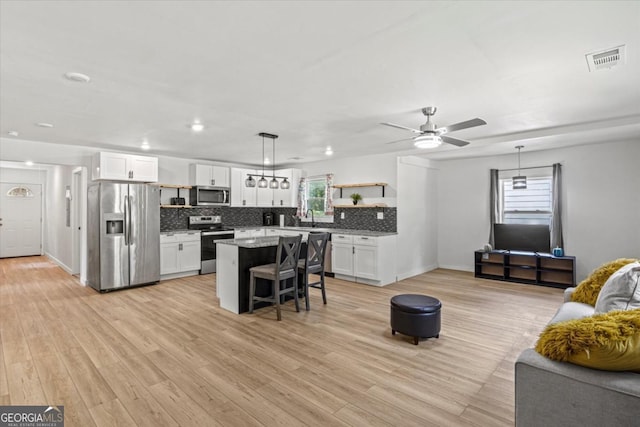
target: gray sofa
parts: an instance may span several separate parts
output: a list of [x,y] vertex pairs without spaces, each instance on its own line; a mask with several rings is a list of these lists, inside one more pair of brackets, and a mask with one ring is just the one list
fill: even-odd
[[[541,426],[550,427],[558,426],[603,427],[609,426],[622,427],[640,426],[640,374],[631,372],[614,372],[591,369],[569,363],[553,361],[539,354],[534,349],[528,348],[520,354],[515,365],[515,418],[517,427]],[[588,316],[590,306],[569,302],[571,292],[575,288],[569,288],[565,293],[565,302],[552,321]]]

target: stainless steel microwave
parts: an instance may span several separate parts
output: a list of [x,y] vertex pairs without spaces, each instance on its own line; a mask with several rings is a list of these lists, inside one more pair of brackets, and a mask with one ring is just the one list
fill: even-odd
[[230,189],[227,187],[195,186],[190,189],[190,201],[191,205],[200,206],[230,206]]

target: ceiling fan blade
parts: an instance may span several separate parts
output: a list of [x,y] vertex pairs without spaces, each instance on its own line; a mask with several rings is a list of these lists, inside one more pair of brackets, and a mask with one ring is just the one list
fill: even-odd
[[393,144],[405,141],[409,141],[414,139],[412,138],[404,138],[402,139],[389,142],[385,143],[388,144]]
[[440,138],[445,142],[456,146],[461,147],[468,145],[470,143],[467,141],[463,140],[444,135],[440,135]]
[[412,131],[412,132],[420,134],[421,132],[421,131],[416,129],[410,128],[403,126],[391,123],[383,122],[385,123],[380,123],[380,124],[388,126],[402,129]]
[[447,133],[478,126],[485,125],[486,123],[485,121],[479,118],[476,118],[462,122],[456,123],[451,125],[436,129],[437,133]]

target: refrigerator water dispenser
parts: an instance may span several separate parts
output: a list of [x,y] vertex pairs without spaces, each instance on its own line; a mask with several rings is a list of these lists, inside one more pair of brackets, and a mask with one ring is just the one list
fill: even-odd
[[122,220],[107,220],[106,223],[106,234],[123,234],[124,228],[124,221]]

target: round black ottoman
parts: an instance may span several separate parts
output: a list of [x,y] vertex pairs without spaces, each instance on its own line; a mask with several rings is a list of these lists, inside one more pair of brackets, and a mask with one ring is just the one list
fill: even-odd
[[397,332],[414,337],[414,344],[418,346],[419,338],[427,338],[434,337],[438,338],[441,326],[441,302],[437,299],[429,296],[416,294],[403,294],[392,297],[390,303],[390,307],[391,313],[390,320],[393,336]]

